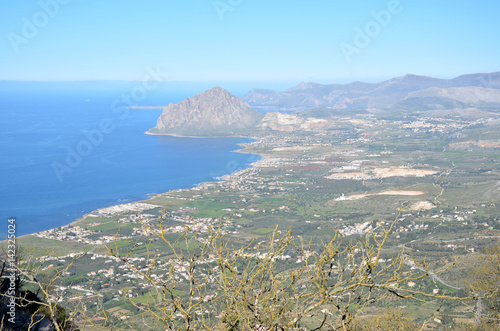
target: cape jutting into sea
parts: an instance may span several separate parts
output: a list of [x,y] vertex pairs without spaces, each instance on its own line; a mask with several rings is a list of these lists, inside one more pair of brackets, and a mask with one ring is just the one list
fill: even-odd
[[[0,151],[0,219],[6,224],[9,217],[16,217],[18,236],[61,226],[70,223],[85,214],[99,208],[148,198],[151,194],[165,192],[173,189],[188,188],[247,167],[261,157],[232,151],[242,148],[238,145],[252,140],[241,138],[186,138],[146,135],[145,131],[155,126],[157,119],[161,113],[161,109],[128,109],[116,103],[124,93],[130,92],[130,87],[126,84],[94,87],[70,84],[63,88],[55,83],[16,83],[12,84],[0,84],[0,120],[2,124]],[[179,101],[200,91],[160,92],[143,100],[143,104],[166,104]],[[5,239],[8,230],[6,225],[0,228],[0,236]]]

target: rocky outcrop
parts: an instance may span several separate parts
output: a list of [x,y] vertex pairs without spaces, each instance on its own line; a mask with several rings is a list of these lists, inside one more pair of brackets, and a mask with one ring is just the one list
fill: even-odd
[[249,105],[239,98],[218,86],[211,89],[186,99],[178,104],[171,104],[164,108],[163,112],[159,118],[156,127],[148,131],[148,133],[155,134],[166,134],[190,136],[228,136],[237,135],[254,129],[261,119],[263,115],[251,109]]

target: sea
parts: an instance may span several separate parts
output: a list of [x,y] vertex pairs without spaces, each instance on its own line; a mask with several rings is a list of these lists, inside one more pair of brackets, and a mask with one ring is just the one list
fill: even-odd
[[249,138],[191,138],[148,135],[144,132],[155,126],[162,109],[128,109],[126,105],[166,105],[178,102],[201,91],[205,88],[184,86],[176,89],[172,86],[152,91],[146,90],[138,82],[72,82],[68,83],[4,82],[0,86],[0,238],[5,239],[8,229],[8,220],[14,217],[16,221],[16,235],[20,236],[66,225],[88,213],[99,208],[146,199],[157,193],[193,187],[202,182],[216,180],[220,177],[248,167],[261,157],[234,151],[242,148],[240,144],[251,142]]

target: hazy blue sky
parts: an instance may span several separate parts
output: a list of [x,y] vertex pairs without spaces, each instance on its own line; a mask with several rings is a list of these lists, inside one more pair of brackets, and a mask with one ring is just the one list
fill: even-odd
[[[27,0],[9,1],[5,0],[0,2],[0,80],[141,80],[145,75],[147,66],[160,67],[169,74],[169,80],[252,82],[285,82],[314,81],[323,82],[376,81],[409,73],[449,78],[466,73],[500,71],[500,2],[496,0],[308,0],[177,0]],[[372,13],[379,13],[378,21]]]

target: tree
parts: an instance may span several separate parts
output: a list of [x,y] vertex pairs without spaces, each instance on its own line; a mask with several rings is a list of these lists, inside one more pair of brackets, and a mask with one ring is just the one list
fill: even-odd
[[[256,248],[253,242],[244,246],[234,243],[225,234],[221,227],[211,229],[208,235],[200,237],[189,228],[174,242],[168,240],[161,220],[156,228],[150,224],[143,224],[168,247],[174,258],[169,261],[167,272],[158,277],[164,267],[153,250],[148,249],[148,269],[144,270],[133,263],[134,250],[122,251],[117,243],[108,248],[112,255],[120,259],[131,271],[142,276],[153,289],[146,304],[137,302],[134,298],[125,298],[143,314],[144,327],[149,329],[186,330],[353,330],[355,322],[366,307],[376,304],[387,298],[398,299],[411,299],[424,302],[428,300],[463,299],[433,294],[411,289],[406,283],[423,281],[430,273],[425,266],[412,261],[413,266],[418,266],[425,272],[411,273],[407,257],[399,252],[390,257],[382,258],[382,251],[386,244],[396,220],[388,228],[380,227],[377,233],[372,232],[357,241],[348,241],[334,232],[329,242],[317,242],[294,237],[291,230],[282,235],[276,228],[266,243]],[[394,323],[412,324],[396,313],[383,320],[378,320],[381,327]],[[294,258],[286,254],[291,251],[295,252]],[[103,316],[108,316],[103,309]]]
[[364,318],[354,322],[351,329],[354,331],[385,331],[389,330],[406,331],[413,331],[422,328],[406,314],[399,310],[395,310],[391,309],[386,312],[373,318],[368,319]]
[[495,328],[500,327],[500,243],[486,249],[480,256],[471,273],[472,279],[469,284],[473,295],[477,298],[476,319],[476,325],[486,325]]
[[[123,291],[123,298],[129,301],[135,320],[119,319],[105,308],[106,298],[101,298],[100,304],[95,308],[82,302],[71,310],[70,317],[79,314],[85,323],[108,327],[117,325],[134,329],[159,330],[369,330],[373,326],[378,330],[390,329],[407,330],[415,327],[409,318],[396,311],[380,317],[368,325],[361,322],[362,313],[369,307],[382,305],[386,301],[405,299],[423,302],[451,299],[460,302],[463,298],[432,294],[406,284],[423,282],[430,275],[434,275],[425,265],[412,260],[401,251],[384,252],[397,219],[389,225],[381,225],[375,230],[353,240],[340,236],[334,229],[328,241],[317,241],[294,235],[292,229],[283,233],[276,227],[263,244],[244,244],[229,237],[224,230],[224,218],[217,228],[210,228],[207,234],[201,235],[188,226],[173,242],[163,225],[162,219],[156,224],[143,222],[143,227],[149,230],[149,244],[125,247],[116,240],[108,247],[110,254],[119,259],[127,271],[142,278],[131,291]],[[29,300],[39,306],[31,316],[42,313],[48,315],[57,331],[66,330],[67,316],[54,301],[48,300],[49,296],[58,295],[58,284],[71,265],[55,270],[51,279],[43,280],[39,277],[44,261],[29,259],[18,270],[20,276],[38,285],[41,301]],[[162,242],[171,260],[161,259],[156,248]],[[138,300],[139,288],[149,290]],[[136,256],[146,257],[146,262],[137,262]]]
[[[1,269],[0,274],[1,281],[0,286],[0,329],[8,331],[34,330],[43,326],[45,330],[64,331],[78,331],[79,329],[70,319],[65,309],[58,304],[54,300],[50,300],[49,293],[53,291],[53,286],[56,282],[68,269],[73,263],[53,274],[46,282],[41,280],[39,276],[43,263],[37,263],[30,251],[21,259],[18,254],[13,258],[3,252],[0,258]],[[24,286],[27,281],[37,286],[38,290],[35,292],[25,289]]]

